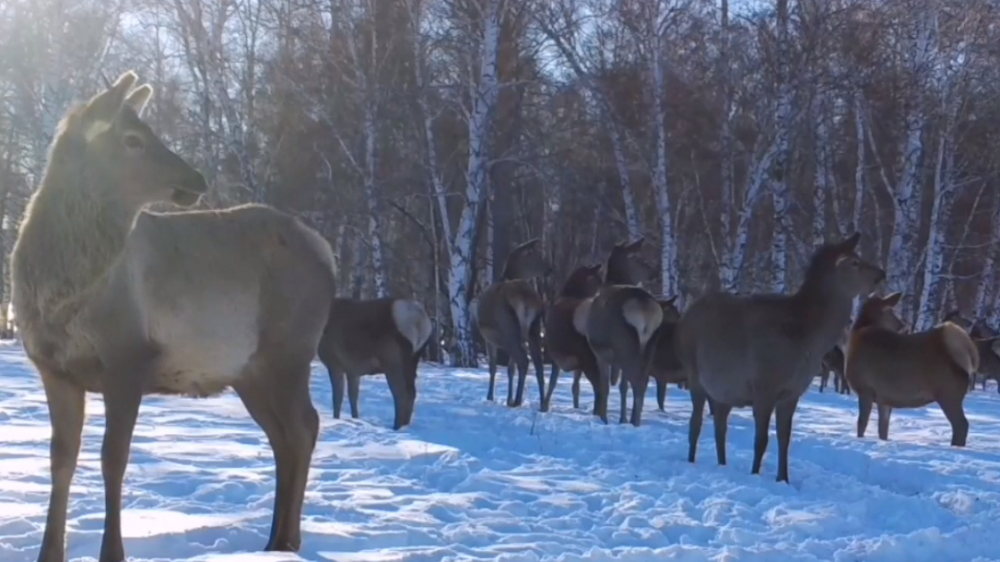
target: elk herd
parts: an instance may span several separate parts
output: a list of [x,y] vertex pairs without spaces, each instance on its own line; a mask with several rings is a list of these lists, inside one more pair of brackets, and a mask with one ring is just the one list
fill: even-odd
[[[27,205],[11,258],[13,311],[26,354],[39,372],[51,419],[51,491],[39,562],[64,562],[69,492],[80,450],[87,392],[103,395],[106,423],[100,457],[106,510],[99,562],[124,561],[121,521],[123,480],[142,396],[153,394],[208,397],[232,388],[266,435],[275,459],[276,479],[272,524],[265,550],[296,551],[300,547],[303,499],[320,423],[309,390],[310,364],[317,355],[330,374],[334,416],[339,418],[346,387],[352,417],[357,417],[360,376],[385,373],[395,408],[394,429],[409,425],[415,409],[417,364],[434,328],[422,304],[403,298],[361,300],[336,298],[334,254],[323,237],[291,215],[259,203],[218,210],[148,211],[147,205],[164,202],[192,207],[209,188],[203,176],[162,142],[140,116],[153,91],[129,71],[102,92],[69,110],[55,132],[40,185]],[[573,373],[573,406],[579,409],[581,376],[593,387],[593,414],[607,423],[611,386],[619,386],[620,422],[640,426],[648,382],[655,380],[658,408],[663,411],[667,384],[686,386],[692,399],[688,460],[694,462],[706,404],[713,419],[717,461],[725,465],[728,416],[733,408],[752,407],[755,431],[752,473],[759,473],[773,416],[778,440],[778,480],[788,482],[788,451],[796,405],[817,374],[834,372],[837,391],[856,393],[859,406],[857,434],[863,437],[873,405],[878,405],[878,437],[887,439],[891,409],[938,404],[952,426],[952,445],[965,446],[969,426],[961,405],[976,376],[1000,378],[1000,339],[981,320],[970,324],[956,310],[931,330],[909,333],[892,311],[901,295],[874,296],[887,273],[857,255],[860,233],[815,249],[800,286],[791,294],[733,294],[710,291],[680,311],[676,297],[657,298],[640,286],[658,275],[640,256],[643,240],[614,245],[605,263],[577,266],[549,304],[535,290],[530,280],[553,273],[534,239],[520,245],[509,254],[500,281],[482,291],[470,311],[489,355],[488,400],[493,400],[499,349],[507,353],[507,406],[522,405],[529,367],[535,367],[540,411],[549,411],[561,371]],[[543,370],[546,355],[553,366],[546,386]],[[854,300],[867,297],[852,323]]]

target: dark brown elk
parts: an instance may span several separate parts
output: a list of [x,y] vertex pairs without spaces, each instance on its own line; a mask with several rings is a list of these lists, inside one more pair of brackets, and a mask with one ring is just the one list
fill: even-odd
[[335,418],[340,418],[346,380],[352,419],[359,417],[358,398],[361,376],[384,373],[393,399],[395,412],[393,428],[397,430],[411,423],[416,395],[416,382],[418,363],[432,332],[432,323],[423,306],[418,302],[406,299],[388,298],[361,300],[339,298],[334,300],[330,310],[330,319],[318,348],[319,359],[327,368],[333,390],[333,409]]
[[148,394],[200,397],[215,396],[231,386],[266,434],[275,458],[277,479],[271,530],[266,551],[296,551],[300,548],[302,507],[319,421],[309,393],[310,370],[335,292],[334,256],[326,240],[292,216],[263,205],[245,205],[222,210],[158,213],[143,211],[149,204],[168,201],[188,208],[209,189],[202,175],[165,145],[140,117],[153,89],[146,84],[135,88],[137,74],[128,71],[101,93],[69,110],[55,131],[41,183],[28,203],[11,256],[13,308],[26,353],[38,370],[46,395],[52,430],[50,450],[51,491],[39,562],[64,562],[67,503],[81,445],[86,393],[102,393],[106,420],[100,459],[106,507],[99,562],[122,562],[125,558],[121,522],[123,480],[141,400]]
[[755,426],[753,473],[758,475],[767,446],[770,421],[775,413],[779,448],[777,480],[788,482],[788,454],[793,418],[799,399],[809,387],[820,367],[821,358],[836,342],[850,322],[853,300],[857,295],[870,293],[886,277],[883,270],[859,257],[855,250],[861,235],[856,233],[843,241],[821,245],[813,254],[800,287],[792,294],[748,294],[710,293],[695,301],[682,316],[676,337],[678,355],[688,377],[692,403],[688,460],[694,463],[706,400],[712,400],[717,458],[720,465],[726,464],[726,435],[729,414],[732,408],[752,406]]
[[680,384],[686,381],[686,377],[676,353],[674,336],[681,315],[675,304],[677,296],[659,301],[663,312],[662,322],[654,333],[647,346],[646,352],[649,363],[649,372],[656,382],[657,400],[658,409],[663,412],[665,408],[666,393],[668,384]]
[[[981,319],[970,321],[963,317],[959,311],[955,310],[945,316],[944,321],[950,321],[966,329],[973,340],[980,355],[978,374],[981,378],[982,391],[986,390],[988,380],[992,379],[996,381],[998,393],[1000,393],[1000,357],[995,350],[994,343],[1000,336]],[[970,382],[970,390],[974,389],[974,377]]]
[[[490,286],[480,294],[472,312],[478,328],[485,341],[489,358],[490,379],[487,400],[493,401],[497,366],[497,349],[503,349],[510,357],[508,364],[508,407],[516,407],[522,404],[529,361],[523,345],[526,339],[538,382],[540,403],[544,401],[544,378],[541,347],[541,318],[544,311],[544,303],[527,279],[550,275],[552,268],[542,255],[537,246],[539,239],[535,238],[515,247],[507,257],[502,274],[502,280]],[[513,385],[515,366],[518,373],[517,391],[515,396]]]
[[969,425],[962,406],[971,379],[979,366],[979,353],[966,331],[954,323],[945,322],[928,330],[914,333],[899,333],[894,327],[898,321],[891,309],[900,301],[901,293],[893,293],[885,297],[871,296],[863,305],[852,327],[846,358],[846,375],[859,400],[857,437],[864,437],[873,405],[878,405],[878,433],[880,439],[887,440],[891,413],[894,408],[917,408],[936,402],[952,426],[952,446],[965,447]]
[[638,258],[644,238],[627,245],[616,245],[608,259],[604,285],[595,296],[580,303],[575,310],[573,322],[576,331],[586,334],[589,345],[597,359],[601,402],[598,415],[606,420],[608,395],[612,381],[612,369],[621,370],[620,392],[622,396],[620,424],[628,420],[626,396],[629,386],[633,392],[633,407],[630,421],[636,428],[640,425],[644,399],[649,378],[648,367],[644,354],[647,343],[662,321],[663,311],[658,301],[649,293],[635,284],[644,274],[649,280],[656,272]]
[[546,393],[540,409],[543,413],[549,410],[552,396],[558,380],[560,369],[574,373],[573,400],[574,408],[579,408],[579,373],[584,371],[594,387],[595,394],[594,415],[598,415],[599,396],[599,386],[597,382],[599,378],[597,361],[585,337],[574,328],[573,319],[576,308],[580,303],[596,294],[602,285],[601,263],[589,266],[580,266],[568,277],[553,303],[545,312],[545,348],[552,361],[552,369]]

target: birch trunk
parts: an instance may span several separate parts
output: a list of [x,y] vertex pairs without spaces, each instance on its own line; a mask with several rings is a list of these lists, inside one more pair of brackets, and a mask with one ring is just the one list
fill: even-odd
[[994,295],[994,285],[998,281],[996,273],[998,252],[1000,252],[1000,190],[996,190],[994,196],[991,221],[992,225],[991,243],[985,253],[982,272],[975,296],[974,315],[979,318],[990,318],[990,326],[996,326],[1000,320],[1000,306],[996,305]]
[[[721,15],[720,76],[722,84],[722,112],[720,134],[721,162],[721,186],[720,207],[722,228],[721,229],[721,253],[719,267],[719,280],[722,290],[728,291],[735,290],[740,272],[734,266],[737,262],[736,256],[738,247],[732,233],[733,219],[735,209],[731,114],[732,110],[731,72],[729,54],[729,21],[728,0],[721,0]],[[742,262],[742,255],[738,261]]]
[[777,0],[778,26],[778,57],[779,97],[775,115],[776,137],[776,160],[772,183],[773,223],[774,227],[771,250],[772,272],[772,290],[777,293],[785,293],[788,270],[788,235],[792,230],[789,214],[789,190],[787,182],[789,159],[788,141],[791,113],[792,96],[788,55],[788,9],[787,0]]
[[938,320],[942,286],[945,282],[945,241],[947,225],[951,222],[951,206],[953,186],[951,166],[953,162],[953,150],[943,134],[938,143],[934,182],[934,197],[928,243],[924,262],[923,283],[920,298],[920,306],[914,330],[925,330],[931,328]]
[[365,103],[364,131],[365,137],[365,159],[364,182],[365,197],[369,216],[368,225],[368,233],[371,246],[371,254],[376,294],[379,299],[388,296],[384,263],[384,253],[382,236],[380,202],[375,183],[376,161],[376,137],[377,133],[375,101],[370,96]]
[[[656,160],[653,178],[661,227],[661,293],[663,297],[677,295],[679,286],[678,282],[677,249],[673,219],[673,213],[668,182],[668,156],[666,146],[666,119],[663,105],[664,89],[664,74],[662,66],[662,25],[658,25],[654,39],[651,59],[652,63],[653,93],[653,117],[655,125],[656,149]],[[664,17],[658,13],[657,21]]]
[[[827,194],[833,191],[832,156],[829,145],[830,141],[825,99],[826,91],[818,94],[814,106],[815,175],[815,184],[813,202],[814,212],[812,230],[813,245],[818,246],[823,244],[826,238],[826,212]],[[833,194],[832,198],[836,208],[839,208],[837,195]]]
[[[919,216],[921,205],[921,190],[919,184],[919,163],[923,153],[922,133],[926,122],[925,110],[919,102],[919,91],[913,91],[911,95],[909,110],[905,118],[905,137],[901,151],[902,157],[901,173],[894,191],[894,222],[889,251],[888,270],[890,290],[904,293],[901,309],[903,321],[912,325],[915,306],[913,282],[916,273],[917,247],[919,232]],[[911,71],[917,75],[917,84],[924,83],[923,75],[927,70],[934,48],[933,15],[929,13],[921,16],[913,46]]]
[[487,144],[492,115],[497,99],[498,52],[501,20],[506,0],[482,0],[485,4],[482,38],[479,55],[480,61],[478,77],[470,86],[472,105],[468,126],[469,148],[466,182],[465,204],[451,245],[449,277],[449,295],[454,331],[454,352],[451,357],[453,366],[476,366],[469,311],[470,281],[472,266],[473,243],[481,199],[488,171]]

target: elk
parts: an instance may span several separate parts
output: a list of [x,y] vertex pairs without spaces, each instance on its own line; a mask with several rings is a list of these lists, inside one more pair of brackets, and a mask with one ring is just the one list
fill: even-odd
[[[524,350],[524,340],[527,339],[532,362],[536,371],[540,401],[544,401],[544,378],[541,347],[541,319],[544,309],[543,300],[527,280],[550,275],[552,268],[537,247],[539,239],[534,237],[511,250],[505,262],[501,281],[495,283],[482,292],[472,310],[477,326],[485,341],[489,359],[490,379],[487,400],[493,401],[497,366],[497,348],[502,349],[508,353],[508,407],[519,407],[522,403],[528,367],[528,356]],[[518,381],[516,398],[513,391],[513,381],[515,366],[518,372]]]
[[820,393],[827,387],[830,372],[834,373],[834,388],[836,393],[843,394],[849,394],[850,390],[844,377],[844,355],[843,351],[839,345],[834,345],[831,349],[824,354],[821,361],[821,372]]
[[574,372],[573,395],[574,408],[579,408],[579,382],[580,372],[584,372],[594,387],[595,396],[594,415],[598,415],[600,392],[598,382],[599,376],[597,360],[590,348],[585,336],[576,331],[573,324],[573,318],[576,310],[580,303],[596,294],[603,282],[600,271],[601,264],[577,267],[567,279],[553,303],[545,312],[545,347],[552,361],[552,369],[545,396],[539,410],[546,413],[549,409],[552,395],[556,386],[560,369]]
[[580,303],[574,312],[573,325],[578,332],[586,335],[588,343],[597,360],[600,403],[597,414],[606,422],[608,396],[612,382],[612,368],[621,370],[622,378],[619,382],[622,400],[621,405],[620,423],[625,423],[627,416],[627,390],[630,385],[633,392],[633,408],[630,422],[636,427],[640,425],[644,398],[649,378],[644,353],[647,344],[662,321],[663,313],[659,301],[635,283],[654,277],[656,271],[637,257],[645,239],[641,238],[630,244],[614,246],[607,262],[604,285],[595,296]]
[[689,429],[689,462],[694,463],[706,400],[712,400],[717,458],[720,465],[726,465],[726,431],[731,408],[752,406],[755,425],[754,456],[751,473],[759,474],[767,444],[771,416],[775,414],[779,453],[777,480],[788,482],[788,454],[793,418],[799,398],[808,389],[820,366],[821,356],[835,344],[850,321],[853,299],[860,294],[868,294],[885,279],[885,271],[859,257],[855,251],[861,234],[855,233],[843,241],[821,245],[813,252],[801,286],[792,294],[760,294],[738,295],[719,292],[702,296],[687,309],[679,322],[675,338],[680,361],[688,377],[692,408]]
[[133,89],[138,76],[129,70],[99,94],[69,110],[56,130],[40,185],[27,206],[11,256],[13,305],[26,353],[39,372],[46,395],[52,430],[50,457],[52,482],[46,524],[38,561],[64,561],[67,502],[81,444],[86,392],[103,394],[106,421],[101,456],[106,512],[99,562],[119,562],[125,559],[121,530],[122,486],[141,399],[152,394],[208,398],[231,386],[268,437],[275,459],[277,480],[271,531],[265,551],[297,551],[301,542],[300,524],[304,494],[319,421],[309,393],[310,366],[326,323],[335,283],[334,254],[324,238],[294,217],[264,205],[245,205],[217,211],[145,212],[148,204],[169,201],[185,208],[195,205],[208,188],[203,176],[178,155],[168,149],[140,116],[153,91],[148,84]]
[[[976,346],[980,356],[980,361],[978,372],[981,376],[982,391],[985,391],[989,379],[997,380],[998,388],[1000,394],[1000,358],[994,350],[994,342],[998,340],[999,334],[991,328],[981,319],[970,321],[963,317],[957,309],[945,316],[944,321],[950,321],[966,329]],[[970,382],[970,390],[974,389],[975,377],[971,377]]]
[[920,408],[932,402],[937,403],[953,428],[951,445],[962,447],[966,445],[969,424],[964,412],[963,402],[969,386],[968,382],[979,366],[979,352],[966,331],[952,322],[944,322],[928,330],[912,333],[900,333],[896,327],[902,324],[891,310],[901,299],[901,293],[893,293],[885,297],[872,296],[866,300],[852,326],[846,358],[845,374],[858,397],[857,437],[864,437],[873,405],[878,405],[878,432],[880,440],[887,440],[892,408]]
[[416,395],[416,380],[418,363],[432,333],[432,323],[423,306],[418,302],[406,299],[386,298],[367,300],[336,298],[330,308],[330,320],[319,343],[318,356],[328,371],[333,391],[333,404],[334,418],[339,419],[344,395],[345,377],[352,418],[359,418],[358,401],[360,377],[366,375],[385,374],[393,399],[395,411],[393,429],[398,430],[411,422]]
[[657,403],[659,411],[665,411],[665,404],[667,385],[671,383],[679,384],[687,380],[676,353],[674,338],[676,327],[681,315],[675,304],[677,296],[659,301],[663,314],[663,321],[654,333],[647,346],[646,352],[650,375],[656,380]]

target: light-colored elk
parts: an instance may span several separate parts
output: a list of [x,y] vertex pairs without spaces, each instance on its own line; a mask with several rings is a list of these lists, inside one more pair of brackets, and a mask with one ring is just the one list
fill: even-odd
[[330,310],[330,320],[319,345],[318,354],[321,361],[327,368],[333,389],[333,402],[334,418],[340,418],[346,380],[352,418],[358,418],[358,396],[361,376],[384,373],[393,397],[395,412],[393,427],[397,430],[411,422],[416,394],[416,381],[418,362],[432,333],[432,323],[423,306],[418,302],[406,299],[388,298],[361,300],[339,298],[334,300]]
[[628,418],[626,398],[629,385],[633,392],[633,406],[630,421],[636,428],[640,425],[644,399],[649,377],[644,354],[647,344],[662,321],[663,313],[659,302],[649,293],[636,284],[655,276],[655,270],[637,257],[645,240],[641,238],[630,244],[614,246],[608,259],[605,272],[605,284],[595,296],[580,303],[574,312],[573,325],[578,332],[586,335],[588,343],[598,361],[601,405],[598,414],[606,422],[608,394],[614,381],[613,371],[621,371],[619,386],[621,398],[620,423],[625,423]]
[[[541,345],[541,322],[544,309],[543,301],[527,279],[550,275],[552,268],[537,247],[539,239],[535,238],[521,244],[509,252],[502,273],[502,280],[490,286],[480,294],[472,311],[479,330],[485,341],[489,358],[490,379],[487,400],[493,401],[497,363],[497,349],[503,349],[508,355],[508,407],[516,407],[522,404],[527,373],[529,365],[524,346],[525,339],[536,371],[540,404],[544,399],[544,378]],[[518,372],[518,383],[515,397],[513,385],[515,366]]]
[[146,212],[142,209],[154,201],[193,206],[208,189],[203,176],[162,143],[140,116],[153,90],[146,84],[133,89],[138,76],[128,71],[99,95],[69,111],[56,130],[41,184],[28,204],[12,254],[12,301],[26,353],[41,374],[51,420],[51,493],[39,561],[64,561],[67,502],[81,444],[86,392],[103,394],[106,418],[101,457],[106,513],[99,562],[119,562],[125,559],[121,530],[122,486],[138,412],[143,395],[156,394],[207,397],[232,387],[267,435],[275,456],[277,480],[272,526],[265,550],[295,551],[300,547],[302,503],[319,422],[309,394],[310,370],[334,294],[334,258],[324,238],[292,216],[262,205],[247,205],[219,211]]
[[901,293],[893,293],[885,297],[872,296],[866,300],[853,324],[846,356],[845,374],[859,400],[857,437],[864,437],[873,405],[878,405],[878,431],[880,439],[887,440],[891,413],[893,408],[918,408],[934,402],[938,404],[952,427],[952,446],[965,446],[969,427],[962,403],[969,387],[969,379],[974,376],[979,364],[979,354],[972,340],[964,329],[951,322],[944,322],[928,330],[914,333],[899,333],[898,326],[903,325],[891,310],[901,299]]
[[753,474],[758,474],[768,441],[769,422],[775,413],[779,450],[777,480],[788,482],[788,454],[793,418],[798,401],[820,369],[821,358],[836,342],[850,322],[853,300],[857,295],[870,293],[886,277],[883,270],[861,259],[854,251],[861,236],[857,233],[842,242],[822,245],[813,254],[799,290],[789,295],[767,294],[736,295],[724,293],[711,293],[700,298],[685,311],[675,337],[679,357],[687,375],[693,405],[689,428],[689,461],[694,463],[706,399],[714,402],[713,416],[718,464],[726,464],[725,448],[728,417],[732,408],[752,406],[755,423]]

